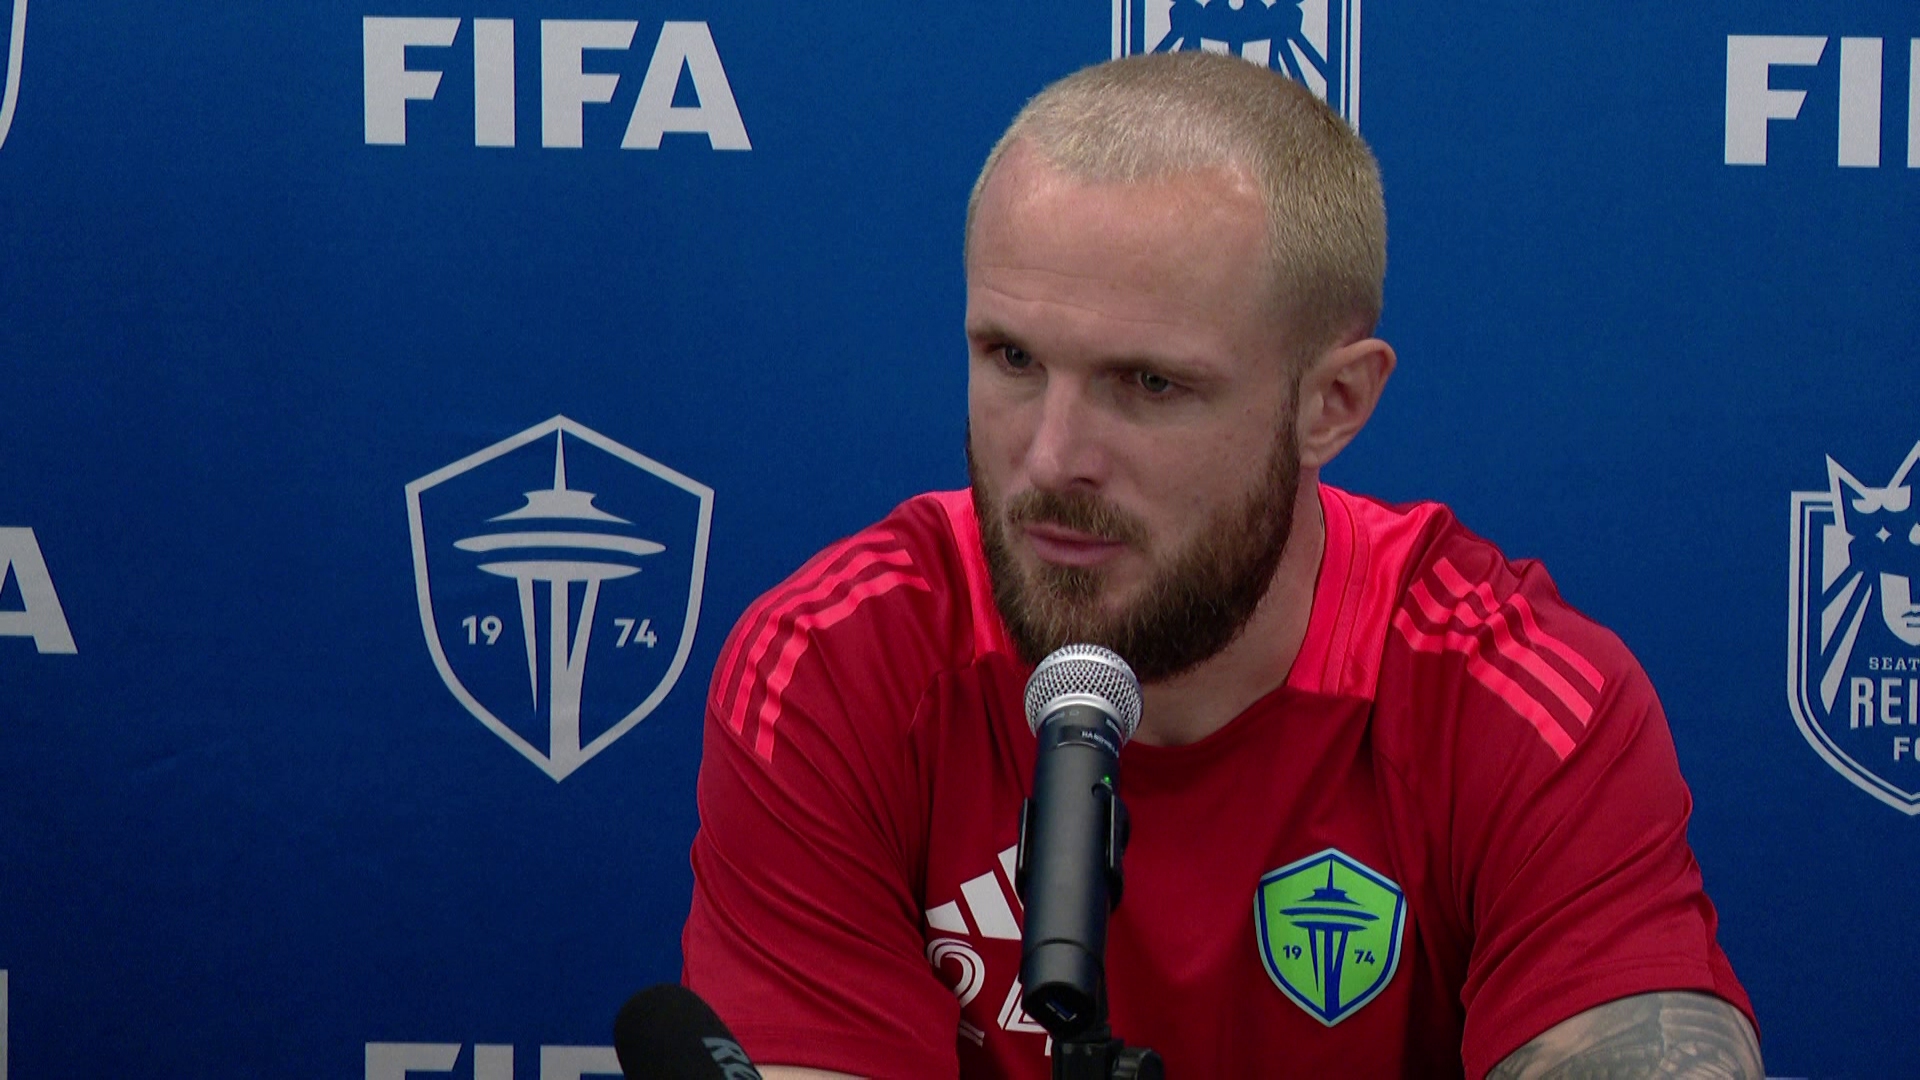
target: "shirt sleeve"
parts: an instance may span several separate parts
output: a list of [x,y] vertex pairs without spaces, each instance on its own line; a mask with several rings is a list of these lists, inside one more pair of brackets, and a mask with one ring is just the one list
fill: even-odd
[[[1423,813],[1441,831],[1455,910],[1470,942],[1461,997],[1465,1013],[1462,1053],[1467,1076],[1482,1077],[1516,1049],[1556,1024],[1596,1006],[1636,994],[1684,990],[1719,996],[1753,1019],[1750,1004],[1716,940],[1717,918],[1685,834],[1691,805],[1662,708],[1642,669],[1615,636],[1566,606],[1537,564],[1499,564],[1480,575],[1441,564],[1432,586],[1435,596],[1451,593],[1459,604],[1449,617],[1461,654],[1424,659],[1453,715],[1426,727],[1422,752],[1406,770],[1410,782],[1424,786]],[[1429,615],[1441,616],[1446,603],[1429,603]]]
[[956,1077],[958,1004],[924,958],[919,891],[924,830],[918,770],[908,738],[926,679],[925,617],[883,619],[880,612],[924,597],[929,588],[902,559],[841,557],[841,573],[801,574],[748,611],[723,652],[710,693],[698,790],[700,826],[693,845],[694,898],[683,938],[685,983],[713,1006],[756,1062],[824,1068],[871,1077]]

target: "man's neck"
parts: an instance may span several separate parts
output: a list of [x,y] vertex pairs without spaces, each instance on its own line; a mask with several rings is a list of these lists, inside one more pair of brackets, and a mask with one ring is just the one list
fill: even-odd
[[1143,716],[1135,739],[1148,745],[1177,746],[1198,742],[1224,727],[1248,707],[1285,682],[1305,637],[1312,611],[1314,593],[1325,547],[1326,527],[1320,501],[1317,471],[1304,475],[1295,502],[1292,531],[1269,588],[1241,633],[1222,651],[1185,675],[1143,686]]

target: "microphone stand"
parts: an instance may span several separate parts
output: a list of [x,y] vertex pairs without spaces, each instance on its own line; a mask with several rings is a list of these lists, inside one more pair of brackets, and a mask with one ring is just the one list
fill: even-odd
[[1104,984],[1096,1008],[1094,1024],[1091,1028],[1066,1039],[1056,1038],[1053,1044],[1052,1080],[1164,1080],[1164,1065],[1156,1051],[1142,1047],[1130,1047],[1112,1034],[1107,1022]]

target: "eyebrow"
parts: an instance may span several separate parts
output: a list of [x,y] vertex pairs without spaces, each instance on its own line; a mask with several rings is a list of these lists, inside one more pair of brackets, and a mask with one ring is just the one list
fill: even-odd
[[[1136,354],[1102,357],[1098,362],[1099,368],[1109,371],[1151,371],[1190,386],[1205,386],[1217,382],[1221,375],[1213,366],[1203,361],[1180,357]],[[989,342],[1012,345],[1029,352],[1034,351],[1018,337],[994,323],[984,322],[967,327],[966,334],[970,342]]]
[[995,321],[968,319],[964,325],[964,333],[971,340],[990,340],[1013,341],[1018,337]]
[[[1217,382],[1221,374],[1209,359],[1191,355],[1139,353],[1101,357],[1101,366],[1109,370],[1150,370],[1191,386],[1202,386]],[[1035,349],[1025,336],[1009,329],[997,319],[985,314],[966,318],[963,330],[970,343],[1012,344],[1031,353]]]

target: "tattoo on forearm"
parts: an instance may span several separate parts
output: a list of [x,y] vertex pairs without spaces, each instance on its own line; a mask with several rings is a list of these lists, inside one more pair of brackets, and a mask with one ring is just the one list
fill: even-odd
[[1764,1072],[1753,1030],[1736,1008],[1719,999],[1699,993],[1666,992],[1633,996],[1585,1012],[1557,1026],[1519,1049],[1488,1074],[1488,1080],[1637,1080],[1650,1077],[1696,1080],[1763,1080]]

